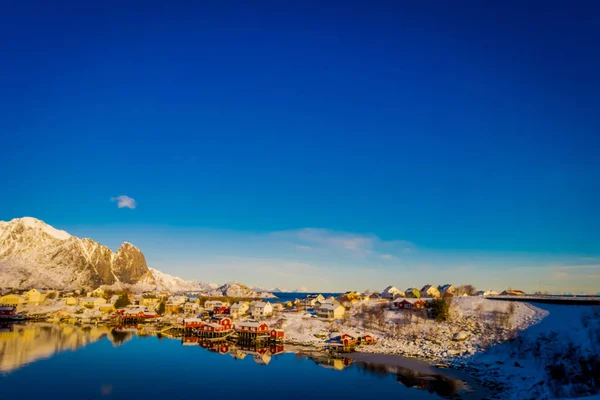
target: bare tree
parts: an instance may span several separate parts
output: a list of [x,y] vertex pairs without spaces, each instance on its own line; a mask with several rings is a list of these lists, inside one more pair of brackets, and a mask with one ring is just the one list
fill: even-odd
[[466,295],[471,296],[475,295],[477,291],[475,287],[473,285],[467,284],[466,285],[462,285],[457,288],[456,293],[458,295]]

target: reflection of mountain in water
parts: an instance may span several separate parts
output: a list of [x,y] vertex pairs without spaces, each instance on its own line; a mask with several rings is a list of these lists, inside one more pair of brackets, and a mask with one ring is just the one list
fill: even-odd
[[4,325],[0,327],[0,373],[8,373],[37,360],[48,358],[57,353],[72,351],[97,341],[106,336],[117,346],[132,337],[132,333],[112,333],[108,327],[103,326],[95,327],[89,326],[81,327],[73,325],[37,324],[13,325]]

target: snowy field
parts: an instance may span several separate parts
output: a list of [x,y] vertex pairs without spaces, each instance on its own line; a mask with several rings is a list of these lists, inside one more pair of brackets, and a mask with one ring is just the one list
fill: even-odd
[[537,306],[549,314],[539,323],[519,333],[513,340],[491,347],[487,351],[459,361],[465,363],[474,375],[503,384],[507,399],[545,399],[583,397],[598,391],[600,387],[588,384],[595,377],[597,385],[600,373],[600,309],[592,306],[577,306],[542,304]]

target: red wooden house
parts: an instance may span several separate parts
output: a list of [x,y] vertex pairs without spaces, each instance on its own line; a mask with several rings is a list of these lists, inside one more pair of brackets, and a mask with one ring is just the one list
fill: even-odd
[[367,335],[369,334],[362,336],[360,339],[360,343],[363,344],[371,344],[375,342],[375,338],[371,335]]
[[341,337],[341,341],[344,346],[351,346],[357,343],[357,338],[351,335],[347,334],[343,334]]
[[212,322],[209,322],[202,324],[198,329],[199,332],[226,332],[230,329],[228,329],[224,326],[220,324]]
[[425,307],[425,303],[423,300],[419,299],[403,299],[401,300],[397,300],[393,302],[393,307],[394,307],[399,310],[408,310],[406,311],[421,309]]
[[260,334],[269,333],[269,326],[265,322],[247,321],[242,322],[235,323],[235,331],[239,333],[247,333]]
[[212,323],[216,323],[223,326],[226,330],[228,330],[232,329],[233,326],[232,321],[230,318],[226,317],[214,317],[210,319]]
[[213,315],[229,315],[230,311],[230,308],[226,306],[222,306],[220,307],[214,307],[212,311],[213,311]]
[[183,324],[185,329],[191,329],[198,328],[206,322],[199,318],[187,318],[183,320]]
[[281,329],[271,329],[270,334],[270,339],[273,340],[281,340],[284,338],[285,332]]

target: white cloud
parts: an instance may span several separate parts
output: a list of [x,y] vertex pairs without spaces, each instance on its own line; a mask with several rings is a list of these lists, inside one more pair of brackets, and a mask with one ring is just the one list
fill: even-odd
[[391,253],[414,251],[415,247],[411,242],[399,240],[386,241],[373,234],[367,233],[358,233],[338,231],[320,228],[304,228],[302,229],[273,232],[269,236],[276,238],[282,239],[287,243],[293,244],[297,250],[312,250],[315,252],[321,252],[336,253],[340,255],[348,255],[357,258],[362,258],[370,256],[379,257],[390,260],[396,258],[381,257],[381,255],[386,255],[391,256]]
[[383,254],[379,256],[382,259],[391,261],[392,260],[397,260],[397,258],[390,254]]
[[137,204],[135,200],[135,199],[125,195],[120,195],[116,197],[111,197],[111,201],[113,202],[117,201],[118,208],[126,208],[135,209]]

